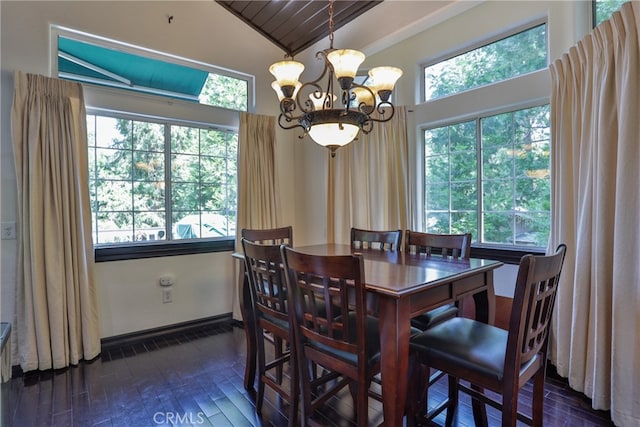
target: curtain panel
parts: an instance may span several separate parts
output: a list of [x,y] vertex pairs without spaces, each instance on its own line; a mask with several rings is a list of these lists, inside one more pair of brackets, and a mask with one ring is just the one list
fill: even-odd
[[275,160],[275,117],[241,112],[239,128],[238,199],[237,226],[238,231],[244,228],[275,228],[279,222],[278,215],[278,203],[277,178]]
[[551,107],[552,149],[552,219],[550,249],[564,241],[569,247],[558,292],[551,336],[551,358],[560,375],[568,378],[571,387],[589,396],[595,409],[610,409],[614,423],[621,426],[640,426],[640,238],[640,172],[640,47],[638,33],[640,17],[640,2],[629,2],[551,65],[552,87]]
[[407,110],[405,106],[396,106],[394,117],[390,121],[382,123],[374,123],[373,130],[367,135],[361,134],[357,140],[338,150],[335,157],[329,159],[327,207],[327,235],[329,243],[349,243],[351,227],[382,230],[389,229],[406,229],[410,220],[409,173],[409,162],[407,128]]
[[[238,186],[236,250],[241,251],[240,232],[243,228],[265,229],[278,227],[280,222],[278,210],[279,200],[279,194],[277,186],[277,171],[275,161],[275,117],[242,112],[240,112],[238,147]],[[234,286],[233,319],[241,320],[238,289]],[[238,268],[243,268],[243,263],[236,263]]]
[[100,352],[99,320],[94,275],[94,259],[91,232],[91,215],[88,182],[87,142],[86,119],[82,85],[75,83],[17,71],[15,75],[15,89],[12,112],[12,128],[18,191],[18,255],[15,321],[18,360],[23,371],[57,369],[76,364],[82,359],[94,359]]

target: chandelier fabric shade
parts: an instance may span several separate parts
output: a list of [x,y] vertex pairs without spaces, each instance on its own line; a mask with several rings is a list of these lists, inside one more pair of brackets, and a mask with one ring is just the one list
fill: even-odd
[[292,59],[277,62],[271,65],[269,70],[276,80],[272,84],[280,104],[279,126],[284,129],[302,128],[301,139],[307,134],[317,143],[328,148],[333,158],[337,149],[353,141],[361,131],[366,134],[372,131],[374,122],[386,122],[394,116],[394,107],[390,100],[396,82],[402,75],[402,70],[396,67],[386,66],[371,68],[364,84],[357,83],[356,78],[359,68],[366,58],[364,53],[351,49],[333,49],[333,0],[329,1],[329,10],[330,48],[316,53],[316,57],[324,62],[324,68],[318,79],[307,82],[301,82],[300,77],[305,68],[303,64]]

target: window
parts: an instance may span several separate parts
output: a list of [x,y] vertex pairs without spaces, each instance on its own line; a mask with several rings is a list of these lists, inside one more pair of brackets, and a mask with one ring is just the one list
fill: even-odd
[[89,143],[89,179],[93,220],[93,237],[95,245],[114,244],[147,243],[162,240],[235,237],[237,132],[160,122],[89,114],[87,120]]
[[504,80],[542,69],[547,68],[547,36],[546,24],[540,24],[496,41],[436,63],[423,67],[424,79],[424,99],[428,101]]
[[51,65],[53,75],[83,83],[87,105],[89,176],[93,239],[97,261],[102,261],[234,250],[236,219],[238,111],[251,111],[253,107],[253,76],[52,25]]
[[526,24],[507,29],[501,34],[474,41],[446,56],[427,61],[423,67],[424,103],[416,106],[416,120],[419,124],[420,152],[416,165],[418,172],[418,225],[424,231],[436,233],[473,233],[473,255],[517,263],[522,252],[540,252],[546,249],[550,228],[550,150],[547,26],[545,19],[537,19]]
[[435,128],[424,131],[425,174],[424,215],[425,231],[439,233],[454,233],[471,232],[477,243],[499,245],[546,247],[550,226],[550,147],[549,106],[545,105],[476,119]]
[[594,27],[610,17],[615,11],[619,10],[622,5],[629,0],[592,0],[593,10],[593,19]]

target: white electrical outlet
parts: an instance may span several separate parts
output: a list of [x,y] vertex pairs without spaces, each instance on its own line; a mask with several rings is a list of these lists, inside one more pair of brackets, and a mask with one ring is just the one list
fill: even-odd
[[168,289],[166,288],[162,290],[162,302],[163,304],[172,302],[172,296],[171,289]]
[[1,239],[4,240],[9,240],[16,239],[16,222],[14,221],[10,221],[8,222],[2,222],[1,225]]

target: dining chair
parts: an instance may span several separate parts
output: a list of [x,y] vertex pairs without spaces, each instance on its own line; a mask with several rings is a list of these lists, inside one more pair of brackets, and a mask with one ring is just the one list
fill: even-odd
[[[354,402],[358,426],[368,426],[368,402],[370,381],[379,371],[380,348],[378,319],[366,314],[364,262],[362,254],[344,255],[316,255],[306,254],[282,245],[282,256],[291,306],[294,341],[301,391],[303,426],[315,423],[312,418],[315,410],[346,386],[349,386]],[[355,291],[354,304],[349,303],[349,288]],[[315,365],[321,368],[321,374],[313,375]],[[324,303],[320,310],[319,302]]]
[[[438,258],[468,260],[470,256],[470,249],[472,237],[471,233],[453,234],[438,234],[412,231],[406,230],[404,239],[405,243],[404,248],[405,253],[410,253],[419,254],[427,258],[433,257]],[[412,319],[412,326],[425,330],[457,315],[458,313],[458,307],[454,304],[448,304],[427,312]]]
[[[262,229],[253,229],[243,228],[241,231],[241,237],[251,242],[262,244],[266,244],[277,245],[286,244],[293,247],[293,233],[292,226],[286,226],[284,227]],[[276,352],[281,354],[283,345],[280,339],[276,337],[275,340]]]
[[[241,237],[251,242],[255,243],[273,245],[287,244],[293,246],[293,231],[292,226],[283,226],[285,227],[265,228],[243,228],[240,233]],[[245,379],[245,388],[248,380],[252,385],[255,374],[255,365],[257,354],[248,352],[247,355]],[[245,329],[248,335],[256,336],[256,331],[252,329],[252,324],[256,323],[256,319],[253,316],[254,311],[253,303],[253,299],[249,297],[250,313],[243,313],[243,319],[245,319]],[[268,340],[273,342],[276,358],[282,357],[284,353],[284,343],[282,339],[276,335],[270,335]],[[276,367],[277,378],[282,378],[282,364]],[[245,262],[245,267],[243,275],[248,281],[248,273]],[[250,339],[247,335],[247,349],[255,348],[249,344]],[[255,337],[256,346],[259,340],[263,340],[265,336]]]
[[[447,410],[446,425],[451,426],[458,403],[458,390],[463,391],[478,401],[502,410],[502,426],[516,426],[516,419],[530,425],[542,426],[545,374],[547,359],[550,321],[552,314],[558,285],[567,246],[560,243],[554,254],[546,256],[525,255],[520,261],[508,331],[503,329],[467,318],[455,317],[410,338],[410,347],[413,364],[425,370],[432,367],[445,372],[449,375],[449,389],[447,402],[427,413],[424,381],[414,381],[415,386],[408,401],[416,405],[409,412],[408,425],[420,424],[431,420],[443,410]],[[518,395],[521,388],[533,377],[532,417],[518,411]],[[486,411],[482,410],[474,413],[476,425],[486,425]],[[500,394],[502,399],[497,399],[485,393],[484,388]],[[470,387],[460,383],[460,379],[470,383]]]
[[[471,233],[453,234],[441,234],[421,232],[406,230],[404,241],[404,253],[418,254],[426,258],[435,258],[457,260],[468,260],[470,257],[470,249],[472,237]],[[458,315],[459,309],[456,303],[450,303],[428,311],[412,318],[411,325],[419,330],[424,331],[432,327]],[[444,376],[444,372],[439,370],[432,369],[429,375],[429,379],[426,387],[431,387]]]
[[274,245],[287,244],[293,247],[293,233],[291,225],[283,227],[266,229],[249,229],[245,228],[241,230],[241,237],[253,242],[263,244],[270,244]]
[[[377,250],[397,252],[401,251],[402,234],[402,230],[370,230],[360,229],[352,227],[350,234],[350,243],[353,252],[364,250]],[[377,316],[379,312],[379,300],[374,296],[368,293],[366,303],[369,314]]]
[[[295,425],[298,409],[298,372],[295,366],[295,357],[291,357],[291,350],[283,350],[282,343],[287,341],[290,345],[293,340],[290,332],[289,305],[287,299],[286,281],[283,272],[280,245],[271,245],[255,243],[243,238],[241,242],[244,250],[246,270],[249,278],[251,297],[253,302],[252,306],[255,322],[255,332],[257,340],[257,353],[258,387],[256,399],[256,412],[261,415],[265,386],[269,386],[290,404],[289,419],[289,426]],[[271,334],[274,340],[275,348],[275,354],[273,360],[267,361],[265,349],[265,332]],[[289,362],[291,369],[291,380],[288,388],[283,385],[283,366]]]
[[397,230],[381,231],[360,229],[351,227],[351,245],[354,250],[373,249],[399,251],[401,247],[402,235],[402,230]]

